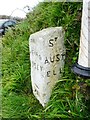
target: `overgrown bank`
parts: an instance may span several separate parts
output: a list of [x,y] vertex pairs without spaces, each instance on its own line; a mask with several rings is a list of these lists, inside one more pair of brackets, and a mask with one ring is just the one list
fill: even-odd
[[[77,120],[82,119],[82,120],[86,118],[88,120],[90,119],[89,113],[90,109],[90,103],[89,105],[90,97],[89,99],[90,93],[89,94],[90,86],[90,79],[86,80],[80,78],[75,75],[71,72],[71,67],[74,62],[76,62],[78,55],[79,44],[80,32],[82,3],[60,3],[50,3],[52,2],[47,3],[43,2],[45,3],[41,3],[36,7],[34,8],[33,12],[32,12],[27,15],[27,19],[8,32],[4,37],[3,39],[2,68],[2,78],[3,76],[2,83],[3,87],[2,94],[3,92],[2,101],[2,117],[5,118],[15,118],[35,120],[38,119],[40,120],[45,119],[45,120],[50,119],[50,120],[63,118],[62,119],[68,118],[66,119],[73,119]],[[63,26],[63,27],[65,31],[65,35],[66,55],[65,66],[63,75],[62,79],[60,79],[53,91],[50,102],[46,108],[42,108],[42,107],[38,102],[33,95],[31,86],[30,75],[30,70],[29,49],[29,43],[28,45],[30,33],[31,34],[44,28],[50,27],[54,27],[55,26]]]

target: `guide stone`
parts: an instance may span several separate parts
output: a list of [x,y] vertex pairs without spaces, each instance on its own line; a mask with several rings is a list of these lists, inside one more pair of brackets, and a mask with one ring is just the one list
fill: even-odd
[[52,27],[50,28],[44,29],[31,35],[29,41],[30,54],[31,66],[31,77],[33,92],[36,97],[42,105],[42,106],[46,106],[50,98],[52,91],[53,88],[58,80],[61,76],[61,73],[63,69],[64,65],[65,54],[64,37],[64,32],[62,28],[63,27]]

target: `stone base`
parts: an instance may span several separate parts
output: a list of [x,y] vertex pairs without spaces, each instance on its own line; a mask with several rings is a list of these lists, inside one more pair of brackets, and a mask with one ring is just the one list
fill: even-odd
[[90,78],[90,68],[86,67],[84,67],[80,65],[77,63],[73,65],[72,70],[74,73],[82,77],[86,78]]

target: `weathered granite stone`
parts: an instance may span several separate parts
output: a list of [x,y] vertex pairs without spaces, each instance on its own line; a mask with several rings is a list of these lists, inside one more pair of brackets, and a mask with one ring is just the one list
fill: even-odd
[[63,27],[52,27],[50,28],[44,29],[31,35],[29,41],[30,52],[31,68],[31,77],[33,92],[36,97],[40,102],[43,105],[41,106],[45,106],[48,102],[50,98],[52,90],[59,78],[60,78],[62,70],[64,66],[65,53],[64,38],[64,32],[62,28]]

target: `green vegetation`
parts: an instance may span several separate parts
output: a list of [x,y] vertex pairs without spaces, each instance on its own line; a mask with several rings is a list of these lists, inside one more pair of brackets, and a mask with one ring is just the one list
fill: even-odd
[[[90,118],[90,113],[89,115],[90,109],[90,79],[83,79],[75,75],[71,72],[71,67],[73,63],[75,63],[78,56],[79,44],[80,35],[81,21],[81,17],[82,3],[64,3],[58,2],[60,3],[54,3],[50,2],[46,3],[44,2],[35,7],[33,11],[27,15],[27,19],[25,20],[14,28],[6,33],[2,40],[3,49],[2,54],[2,87],[3,85],[2,92],[2,118],[8,118],[10,119],[15,118],[19,120],[23,119],[36,120],[53,120],[60,119],[64,120],[65,118],[73,120],[82,120],[86,119],[89,120]],[[46,107],[44,108],[41,106],[34,96],[32,92],[31,82],[30,77],[30,70],[29,49],[29,38],[30,34],[48,27],[52,27],[55,26],[63,26],[65,33],[66,56],[64,71],[62,77],[58,82],[53,91],[52,94],[50,101]]]

